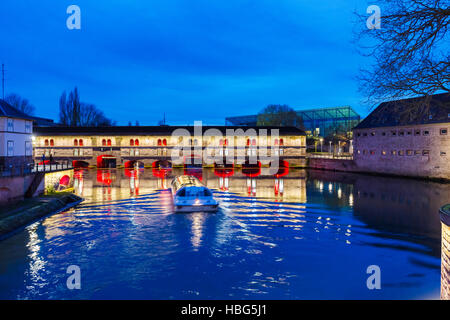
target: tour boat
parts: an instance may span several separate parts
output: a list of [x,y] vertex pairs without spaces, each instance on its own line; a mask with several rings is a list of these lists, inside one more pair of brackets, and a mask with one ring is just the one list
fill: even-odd
[[217,211],[218,207],[218,202],[214,199],[211,191],[201,183],[199,179],[193,176],[187,175],[182,175],[173,179],[171,186],[172,186],[172,192],[174,199],[174,204],[175,212],[208,212]]

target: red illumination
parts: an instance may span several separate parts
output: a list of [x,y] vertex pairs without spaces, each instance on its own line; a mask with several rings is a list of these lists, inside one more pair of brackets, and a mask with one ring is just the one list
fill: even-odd
[[167,140],[165,139],[163,139],[163,145],[166,146],[167,146]]
[[234,168],[228,169],[220,169],[216,168],[215,170],[214,168],[214,174],[219,177],[223,178],[228,177],[230,177],[234,175]]
[[106,146],[106,139],[103,139],[102,142],[102,146]]
[[255,146],[256,146],[256,139],[252,139],[252,145]]
[[45,146],[48,146],[49,144],[49,140],[47,139],[45,139]]
[[134,141],[135,146],[139,146],[139,140],[137,139],[135,139],[135,143]]
[[284,144],[284,143],[283,139],[280,139],[279,142],[280,146],[283,146]]
[[83,139],[80,139],[79,142],[79,146],[83,146]]
[[112,139],[108,139],[107,141],[107,145],[110,146],[112,145],[111,140]]
[[52,138],[50,141],[50,146],[54,146],[54,141]]
[[288,175],[289,171],[289,163],[286,161],[282,160],[281,162],[280,160],[278,172],[274,175],[277,179],[278,178]]
[[161,139],[158,139],[157,144],[159,146],[161,146]]
[[78,141],[76,138],[74,141],[74,146],[78,146]]
[[130,139],[130,146],[134,146],[134,140],[132,139]]

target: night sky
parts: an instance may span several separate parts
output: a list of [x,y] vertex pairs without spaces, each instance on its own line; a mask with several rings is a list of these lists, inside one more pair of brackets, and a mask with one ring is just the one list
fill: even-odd
[[[365,13],[368,3],[363,0],[285,0],[279,1],[253,0],[188,0],[141,1],[83,0],[61,1],[50,0],[32,1],[0,1],[0,61],[6,65],[6,94],[14,92],[28,99],[37,108],[35,115],[58,120],[58,103],[61,93],[78,86],[82,101],[94,104],[121,126],[138,120],[141,125],[156,125],[166,111],[167,124],[192,124],[195,119],[210,125],[223,125],[227,116],[254,114],[269,104],[287,104],[295,109],[302,109],[350,105],[364,116],[369,112],[361,103],[364,97],[358,92],[356,77],[360,68],[370,61],[358,54],[352,41],[355,19],[353,12]],[[76,3],[81,9],[81,30],[70,30],[66,27],[67,7]]]

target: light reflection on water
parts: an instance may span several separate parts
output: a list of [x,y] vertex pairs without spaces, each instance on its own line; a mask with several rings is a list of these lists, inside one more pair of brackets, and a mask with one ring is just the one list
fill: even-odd
[[[419,181],[314,171],[292,170],[285,176],[268,176],[264,171],[256,177],[237,172],[206,170],[194,172],[214,193],[221,205],[218,213],[174,214],[171,192],[166,190],[173,175],[187,173],[180,169],[164,172],[147,169],[138,171],[119,170],[92,170],[75,173],[75,191],[87,200],[75,209],[49,217],[0,243],[0,298],[15,299],[129,298],[169,299],[254,298],[258,299],[349,298],[438,298],[440,279],[440,225],[437,210],[442,203],[449,202],[450,185]],[[366,267],[373,264],[380,265],[382,273],[382,290],[372,292],[366,288]],[[79,265],[82,273],[82,290],[66,289],[66,268],[71,264]]]

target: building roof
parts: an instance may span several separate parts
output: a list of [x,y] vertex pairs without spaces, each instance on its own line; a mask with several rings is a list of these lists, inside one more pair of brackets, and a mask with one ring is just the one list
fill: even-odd
[[[44,135],[95,135],[99,136],[118,135],[125,135],[129,136],[140,135],[171,135],[177,129],[186,129],[192,136],[195,132],[194,126],[121,126],[99,127],[70,127],[57,126],[53,127],[34,127],[34,134],[43,136]],[[269,136],[272,129],[279,129],[279,135],[306,135],[303,130],[293,127],[280,127],[258,126],[247,127],[237,126],[201,126],[203,135],[207,129],[217,129],[224,135],[226,135],[226,129],[237,130],[244,130],[244,132],[250,129],[255,129],[258,135],[260,129],[266,129]]]
[[439,123],[446,123],[450,122],[450,93],[443,93],[425,97],[420,97],[391,101],[382,103],[359,124],[353,129],[359,129],[381,127],[387,127],[413,125]]
[[35,118],[28,115],[20,111],[9,104],[5,101],[1,99],[0,100],[0,117],[6,117],[22,119],[30,120],[34,120]]

